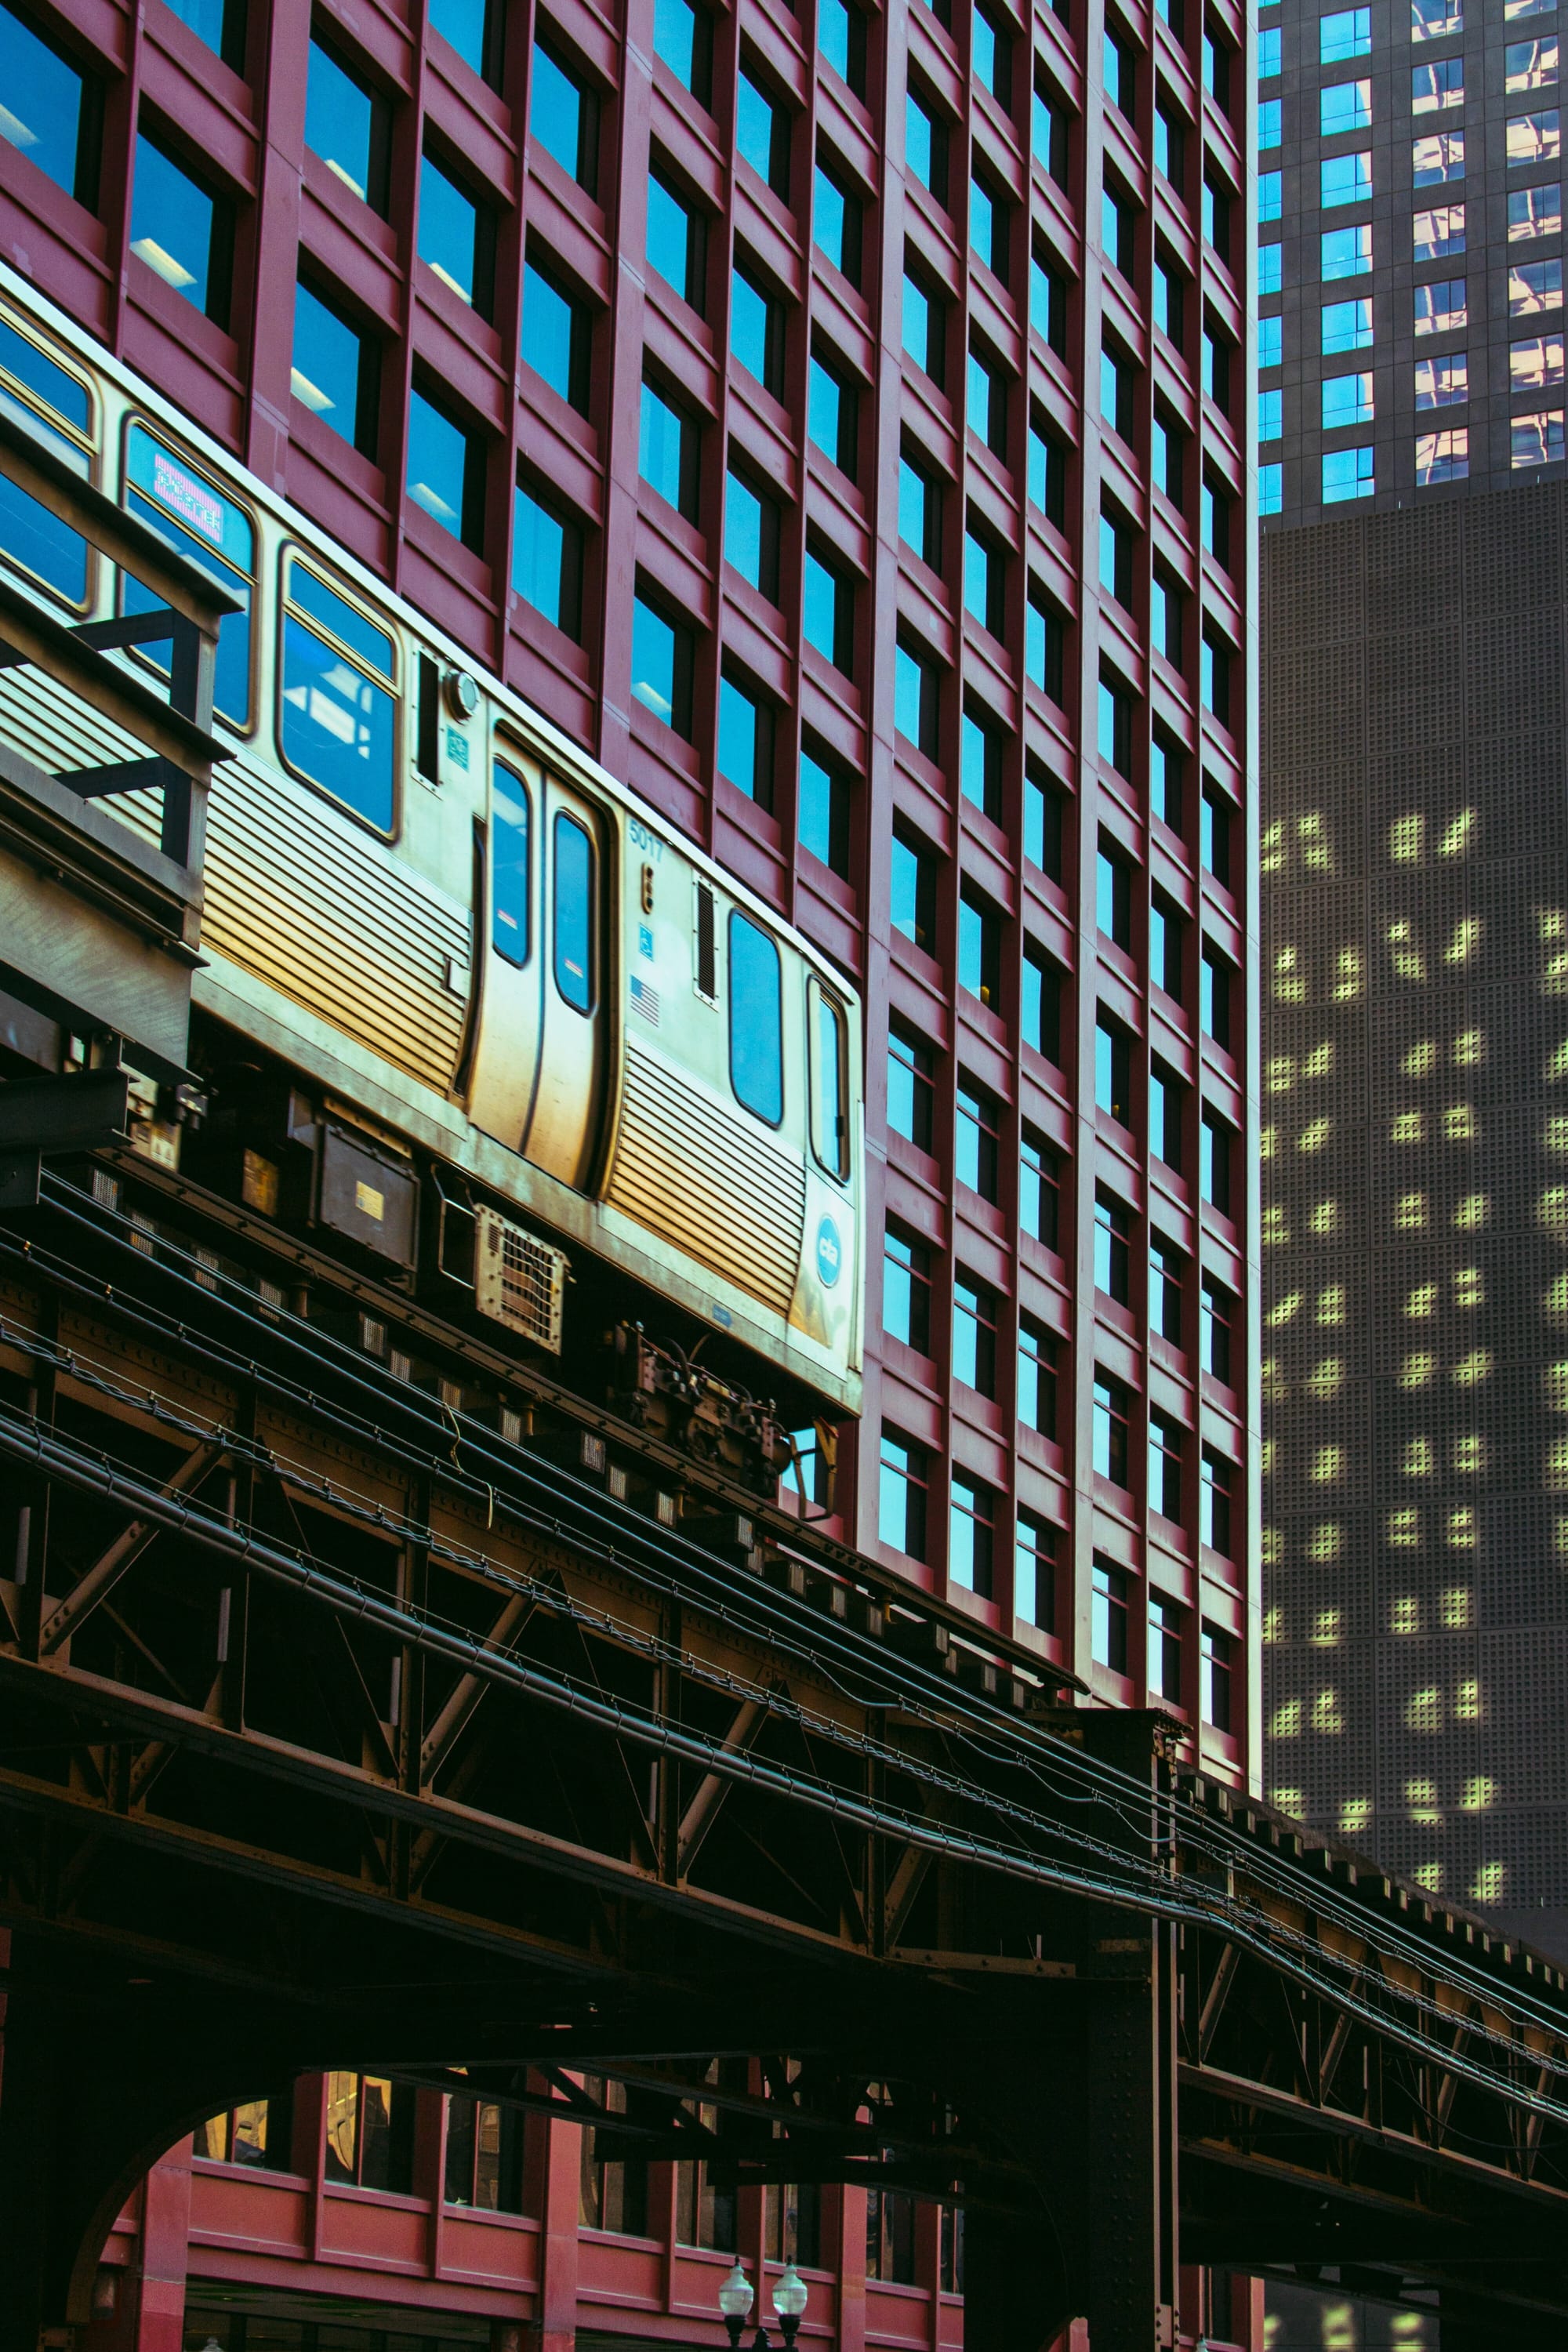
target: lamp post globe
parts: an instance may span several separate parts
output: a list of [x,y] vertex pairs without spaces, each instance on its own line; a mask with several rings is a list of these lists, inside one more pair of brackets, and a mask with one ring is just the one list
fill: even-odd
[[807,2305],[808,2291],[806,2284],[800,2277],[794,2262],[790,2261],[785,2265],[772,2292],[772,2303],[780,2321],[785,2347],[793,2347],[800,2320]]
[[722,2281],[718,2292],[718,2304],[727,2329],[731,2344],[738,2352],[743,2330],[754,2299],[754,2292],[737,2258],[731,2269]]

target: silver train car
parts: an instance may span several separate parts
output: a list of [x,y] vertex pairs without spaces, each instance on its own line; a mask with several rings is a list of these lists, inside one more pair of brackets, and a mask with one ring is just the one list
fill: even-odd
[[[682,1361],[701,1332],[710,1356],[830,1420],[859,1410],[864,1197],[861,1022],[855,992],[813,947],[435,629],[5,269],[0,269],[0,406],[217,578],[245,606],[222,625],[215,730],[231,749],[210,796],[197,1026],[209,1040],[215,1116],[206,1135],[180,1142],[194,1176],[227,1148],[233,1186],[254,1211],[318,1223],[412,1283],[430,1258],[432,1226],[468,1233],[476,1309],[546,1351],[569,1349],[574,1311],[603,1320],[606,1302],[669,1329]],[[7,483],[0,531],[8,568],[58,611],[87,620],[133,608],[142,592]],[[0,675],[0,724],[18,749],[53,772],[127,756],[113,730],[29,669]],[[156,809],[128,794],[113,813],[156,837]]]

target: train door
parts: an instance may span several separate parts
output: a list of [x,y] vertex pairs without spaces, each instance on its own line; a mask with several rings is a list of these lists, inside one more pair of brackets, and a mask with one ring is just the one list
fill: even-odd
[[542,796],[546,826],[540,855],[544,965],[541,997],[539,1076],[522,1151],[533,1164],[580,1190],[586,1184],[598,1146],[603,1107],[608,989],[605,961],[611,945],[605,910],[608,896],[606,830],[592,805],[569,786],[550,777]]
[[544,791],[540,771],[530,762],[500,757],[493,767],[486,864],[489,883],[489,933],[479,1000],[479,1025],[468,1078],[468,1107],[475,1124],[515,1150],[523,1149],[533,1110],[540,1066],[545,950],[541,874]]

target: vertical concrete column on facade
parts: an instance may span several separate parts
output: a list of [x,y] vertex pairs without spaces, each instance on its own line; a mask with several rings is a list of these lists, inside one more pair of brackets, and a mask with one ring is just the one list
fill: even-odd
[[286,489],[295,299],[304,148],[305,73],[302,68],[309,53],[310,0],[275,0],[266,12],[265,79],[260,102],[262,131],[258,204],[270,233],[258,238],[247,345],[251,354],[244,460],[264,483],[279,491]]
[[[839,2352],[865,2352],[867,2335],[867,2288],[866,2267],[867,2191],[846,2186],[837,2191],[837,2240],[839,2277],[838,2336]],[[831,2231],[826,2234],[829,2246],[836,2241]]]
[[147,2174],[142,2192],[142,2222],[131,2286],[132,2304],[129,2343],[132,2352],[182,2352],[192,2202],[192,2141],[188,2137],[170,2150]]
[[540,2213],[539,2271],[533,2352],[574,2352],[577,2315],[581,2157],[581,2127],[552,2119],[547,2138]]

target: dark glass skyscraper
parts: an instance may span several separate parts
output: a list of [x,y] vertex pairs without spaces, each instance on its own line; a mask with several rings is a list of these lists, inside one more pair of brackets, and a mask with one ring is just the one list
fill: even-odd
[[1397,0],[1324,12],[1292,0],[1262,15],[1259,392],[1263,500],[1263,1217],[1268,1785],[1277,1800],[1452,1899],[1485,1906],[1541,1943],[1568,1944],[1568,1773],[1558,1736],[1568,1666],[1568,817],[1564,788],[1564,360],[1557,10],[1532,0]]

